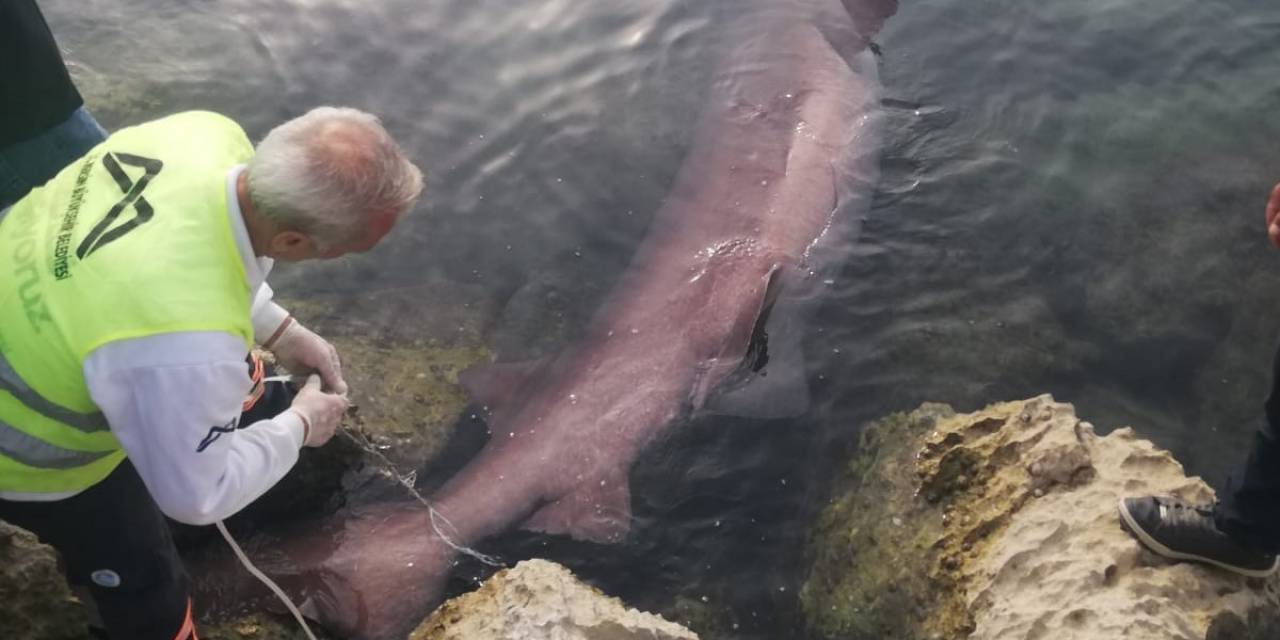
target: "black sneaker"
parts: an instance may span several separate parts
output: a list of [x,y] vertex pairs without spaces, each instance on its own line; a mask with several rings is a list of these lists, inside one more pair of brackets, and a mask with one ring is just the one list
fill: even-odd
[[1205,562],[1229,571],[1252,577],[1266,577],[1277,569],[1277,555],[1249,549],[1232,540],[1216,527],[1211,506],[1193,506],[1168,496],[1145,496],[1120,499],[1119,513],[1127,529],[1145,546],[1156,554],[1173,559]]

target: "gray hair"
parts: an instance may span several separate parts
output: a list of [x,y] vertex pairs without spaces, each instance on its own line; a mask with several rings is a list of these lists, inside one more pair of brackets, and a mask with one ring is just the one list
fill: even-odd
[[362,237],[371,211],[394,212],[397,217],[412,208],[422,190],[422,174],[385,130],[376,116],[355,109],[326,107],[316,108],[271,130],[260,143],[248,166],[247,184],[250,199],[259,215],[281,226],[308,234],[322,249]]

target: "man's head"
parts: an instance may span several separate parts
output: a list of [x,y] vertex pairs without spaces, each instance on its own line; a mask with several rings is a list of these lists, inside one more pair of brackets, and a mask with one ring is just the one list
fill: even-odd
[[338,257],[346,253],[366,251],[376,245],[402,215],[413,207],[422,189],[422,175],[373,115],[349,108],[320,107],[272,129],[260,143],[241,180],[241,198],[256,253],[285,261]]

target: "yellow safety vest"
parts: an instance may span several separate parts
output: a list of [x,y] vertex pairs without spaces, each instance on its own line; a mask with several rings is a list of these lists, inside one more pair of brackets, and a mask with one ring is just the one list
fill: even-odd
[[248,347],[252,339],[251,296],[229,220],[226,179],[231,166],[249,161],[254,149],[241,128],[226,117],[206,112],[186,112],[119,131],[0,215],[0,492],[55,493],[82,490],[104,479],[126,456],[90,396],[83,374],[83,360],[95,349],[109,342],[172,332],[221,331],[241,336]]

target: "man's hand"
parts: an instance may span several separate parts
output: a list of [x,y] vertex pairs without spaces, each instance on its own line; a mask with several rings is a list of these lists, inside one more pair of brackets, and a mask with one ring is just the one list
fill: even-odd
[[336,350],[331,344],[293,319],[270,348],[280,363],[294,375],[306,375],[315,373],[320,376],[325,390],[340,395],[345,395],[348,391],[348,386],[342,376],[340,359]]
[[346,395],[327,393],[321,390],[321,378],[313,373],[295,397],[290,409],[301,417],[304,423],[304,447],[318,447],[328,442],[335,433],[345,412],[349,405]]
[[1266,208],[1266,220],[1268,236],[1273,246],[1280,248],[1280,183],[1277,183],[1271,192]]

